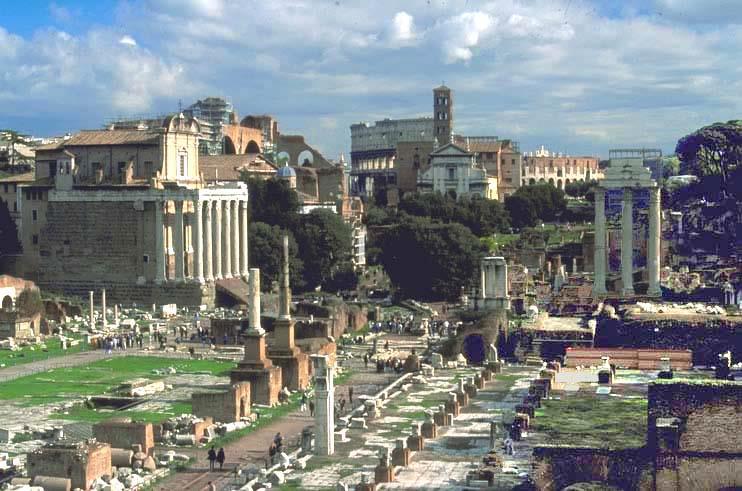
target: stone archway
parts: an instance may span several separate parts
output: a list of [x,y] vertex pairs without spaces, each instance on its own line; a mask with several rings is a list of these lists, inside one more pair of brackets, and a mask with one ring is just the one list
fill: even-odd
[[306,167],[312,167],[314,163],[314,154],[309,150],[304,150],[298,155],[297,160],[300,165]]
[[529,186],[530,184],[531,186],[536,184],[536,182],[535,178],[530,178],[529,182]]
[[558,179],[557,182],[557,188],[559,189],[563,189],[562,180],[563,179]]
[[553,178],[549,178],[548,183],[549,185],[553,186],[555,185],[554,180]]
[[245,149],[245,153],[250,154],[256,154],[261,152],[260,148],[258,144],[258,143],[253,140],[250,140],[247,145]]
[[13,310],[13,299],[8,295],[7,295],[2,299],[2,303],[1,306],[3,311],[9,311]]
[[486,360],[486,348],[487,344],[484,337],[480,332],[467,335],[464,339],[462,349],[463,353],[466,358],[468,363],[474,365],[480,365]]
[[224,154],[236,154],[236,148],[234,142],[229,136],[225,136],[224,139]]

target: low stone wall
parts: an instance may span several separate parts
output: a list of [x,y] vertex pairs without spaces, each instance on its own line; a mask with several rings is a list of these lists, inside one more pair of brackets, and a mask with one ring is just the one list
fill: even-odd
[[148,454],[154,449],[154,438],[153,427],[152,423],[132,422],[129,420],[114,420],[116,419],[98,423],[93,426],[93,435],[98,441],[110,444],[111,447],[118,448],[131,449],[132,445],[138,444],[142,446],[142,451]]
[[600,319],[596,331],[594,347],[613,348],[617,347],[630,348],[675,349],[693,351],[693,365],[716,365],[718,354],[730,350],[734,360],[742,359],[742,317],[711,317],[686,319],[632,319],[624,320],[605,318]]
[[197,416],[203,418],[211,417],[215,421],[223,423],[229,423],[238,421],[243,417],[248,417],[251,411],[250,396],[251,386],[249,382],[245,382],[223,387],[222,390],[216,391],[192,393],[192,413]]
[[605,356],[610,357],[610,363],[620,367],[647,370],[656,370],[661,368],[660,360],[664,357],[669,357],[672,369],[687,370],[692,368],[692,353],[688,350],[669,350],[614,348],[570,348],[566,349],[564,361],[566,367],[587,366],[596,366],[602,363],[601,358]]

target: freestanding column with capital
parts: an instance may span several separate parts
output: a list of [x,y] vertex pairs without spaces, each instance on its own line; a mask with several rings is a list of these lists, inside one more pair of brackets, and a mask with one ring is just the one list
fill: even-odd
[[239,202],[235,200],[230,202],[233,209],[231,213],[232,223],[231,229],[232,235],[232,267],[231,271],[233,277],[238,278],[240,277],[240,229],[239,225],[240,221],[240,217]]
[[649,213],[649,222],[647,259],[648,275],[648,290],[647,294],[651,296],[661,296],[660,279],[660,233],[661,229],[660,218],[661,211],[660,200],[661,200],[659,187],[655,188],[650,188]]
[[634,294],[633,283],[633,191],[629,188],[624,188],[623,193],[622,227],[621,232],[622,243],[621,246],[621,275],[623,287],[621,294],[624,296],[629,296]]
[[600,187],[595,189],[595,211],[594,254],[594,276],[593,295],[602,295],[607,293],[606,288],[606,227],[605,204],[605,189]]
[[249,249],[248,236],[248,210],[247,201],[240,201],[241,223],[241,241],[240,245],[241,249],[241,264],[240,262],[241,276],[245,279],[247,279],[249,274],[248,265],[248,253]]
[[232,266],[231,255],[232,251],[231,240],[231,200],[227,200],[222,203],[224,203],[224,215],[223,222],[224,244],[223,258],[224,260],[223,269],[222,273],[224,278],[232,278]]
[[205,236],[205,255],[204,259],[205,265],[205,281],[213,281],[214,278],[213,273],[213,256],[212,239],[213,235],[212,212],[212,201],[206,201],[205,220],[204,232]]
[[89,324],[91,329],[95,329],[95,319],[94,312],[95,314],[94,305],[94,291],[90,290],[92,291],[89,291]]
[[165,279],[165,251],[164,234],[163,211],[163,203],[159,201],[154,201],[155,219],[155,264],[156,268],[155,281],[157,283],[162,283]]
[[174,201],[175,209],[174,243],[175,259],[175,280],[181,283],[184,279],[184,254],[183,205],[183,201]]
[[194,211],[194,216],[192,232],[192,238],[194,250],[193,257],[193,262],[195,275],[194,276],[196,281],[200,283],[204,283],[203,270],[203,258],[202,213],[202,209],[203,203],[197,199],[193,201]]
[[215,209],[214,225],[212,232],[214,235],[214,255],[215,275],[215,279],[222,279],[222,243],[221,239],[222,231],[222,213],[221,209],[222,203],[219,199],[214,201]]

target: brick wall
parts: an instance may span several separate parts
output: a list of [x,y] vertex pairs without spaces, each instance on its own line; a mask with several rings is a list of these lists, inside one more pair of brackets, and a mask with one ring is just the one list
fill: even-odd
[[61,447],[44,447],[28,454],[27,469],[29,477],[42,476],[60,477],[71,479],[73,488],[89,489],[92,482],[97,478],[106,474],[111,475],[111,446],[103,443],[90,443],[77,446]]
[[216,421],[225,423],[239,421],[239,418],[250,415],[250,383],[239,383],[228,387],[220,391],[196,393],[192,394],[192,413],[202,418],[211,417]]
[[98,423],[93,426],[93,435],[99,441],[110,444],[114,448],[131,449],[132,445],[139,444],[142,446],[142,451],[149,454],[154,448],[154,444],[153,427],[151,423],[146,423],[126,421],[109,420],[104,422]]

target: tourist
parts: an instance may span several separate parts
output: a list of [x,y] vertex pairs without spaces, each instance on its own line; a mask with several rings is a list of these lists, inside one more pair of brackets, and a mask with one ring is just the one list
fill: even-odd
[[271,443],[271,444],[269,448],[269,461],[270,465],[273,465],[276,457],[277,451],[277,449],[275,443]]
[[342,398],[341,399],[339,403],[340,413],[341,414],[343,414],[346,403],[346,401],[344,397]]
[[280,432],[279,432],[275,435],[274,440],[274,442],[278,450],[280,451],[282,444],[283,438]]
[[388,340],[386,341],[385,342],[384,348],[386,352],[387,351],[389,350],[389,341]]
[[215,468],[215,463],[217,456],[216,452],[213,446],[208,450],[209,470],[213,472]]
[[223,468],[223,465],[225,461],[225,453],[223,448],[220,448],[217,454],[216,459],[219,464],[219,466],[220,472]]
[[352,386],[348,388],[348,398],[351,405],[352,405],[353,401],[353,388]]
[[310,400],[309,403],[310,418],[314,416],[315,406],[314,401]]
[[300,410],[301,412],[305,412],[307,408],[308,397],[307,396],[306,391],[302,391],[301,400]]
[[207,491],[216,491],[216,488],[212,481],[209,481],[208,484]]
[[514,445],[513,440],[509,437],[507,437],[504,441],[504,446],[506,455],[513,455],[514,453]]

